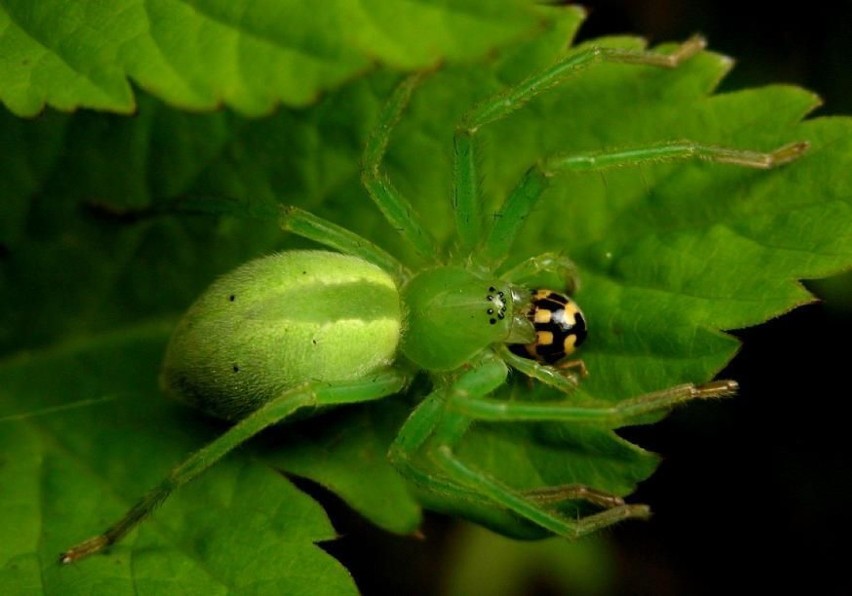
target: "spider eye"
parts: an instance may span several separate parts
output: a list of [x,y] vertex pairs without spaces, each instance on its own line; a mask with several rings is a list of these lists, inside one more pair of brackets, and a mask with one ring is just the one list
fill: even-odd
[[554,364],[573,352],[587,338],[587,327],[585,317],[576,302],[564,294],[549,289],[539,289],[533,291],[529,308],[526,314],[529,321],[533,323],[537,340],[528,344],[513,344],[508,347],[515,354],[547,364]]

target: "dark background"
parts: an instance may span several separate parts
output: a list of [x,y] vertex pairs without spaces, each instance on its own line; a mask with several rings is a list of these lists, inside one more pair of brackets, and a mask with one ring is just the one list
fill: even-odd
[[[735,332],[744,342],[743,350],[722,375],[740,380],[743,392],[735,401],[698,405],[675,412],[667,421],[631,436],[667,457],[659,472],[641,487],[636,500],[652,503],[657,514],[651,524],[620,527],[616,536],[623,559],[622,594],[705,594],[760,591],[766,593],[852,594],[852,575],[848,571],[852,522],[852,475],[846,402],[852,397],[848,380],[852,355],[849,340],[852,329],[852,277],[846,276],[829,284],[809,284],[825,301],[808,305],[760,327]],[[737,58],[737,65],[720,89],[724,90],[781,82],[805,86],[822,96],[825,103],[816,116],[852,113],[852,3],[847,1],[795,3],[795,8],[782,8],[780,3],[720,0],[648,0],[594,3],[583,35],[592,37],[614,31],[638,32],[655,41],[684,38],[697,31],[707,35],[712,48]]]
[[[629,438],[666,457],[657,474],[641,486],[634,500],[652,505],[656,516],[648,523],[625,523],[609,533],[618,572],[607,594],[691,594],[798,592],[814,594],[852,594],[852,574],[847,572],[852,534],[852,482],[845,402],[852,397],[849,384],[852,326],[852,276],[831,281],[808,285],[825,301],[808,305],[760,327],[734,331],[745,342],[741,353],[722,375],[739,380],[743,390],[735,400],[695,405],[679,410],[659,425],[624,432]],[[711,48],[739,59],[736,68],[722,84],[721,91],[781,82],[804,86],[820,94],[826,103],[816,116],[852,113],[852,2],[810,2],[783,9],[778,3],[718,0],[639,0],[586,3],[591,12],[580,39],[621,32],[647,36],[652,43],[684,39],[698,31],[709,37]],[[427,594],[441,593],[443,566],[455,532],[451,521],[433,515],[426,521],[427,542],[388,537],[332,504],[332,517],[345,538],[327,547],[347,564],[362,589],[369,594],[391,590]],[[523,594],[561,594],[567,588],[538,576]]]

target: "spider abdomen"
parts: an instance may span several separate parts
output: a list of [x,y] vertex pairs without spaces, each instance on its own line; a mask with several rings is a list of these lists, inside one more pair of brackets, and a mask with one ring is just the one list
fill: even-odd
[[303,250],[285,252],[257,259],[219,278],[192,306],[176,328],[166,353],[160,381],[167,393],[217,417],[235,421],[289,389],[310,381],[321,383],[345,382],[361,378],[394,362],[401,331],[400,294],[392,277],[381,269],[357,257],[332,252]]

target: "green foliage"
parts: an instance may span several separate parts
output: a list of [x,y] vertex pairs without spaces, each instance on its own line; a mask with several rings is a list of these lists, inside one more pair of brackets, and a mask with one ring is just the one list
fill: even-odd
[[45,105],[64,110],[86,107],[128,113],[136,108],[130,80],[172,104],[187,109],[211,109],[223,104],[247,115],[264,115],[279,102],[291,106],[311,104],[319,94],[369,69],[376,62],[406,69],[425,68],[445,59],[470,59],[529,30],[534,17],[521,0],[506,0],[484,3],[468,0],[448,6],[440,1],[400,2],[341,0],[317,3],[261,1],[252,4],[250,9],[227,0],[205,0],[190,3],[162,1],[143,3],[121,0],[103,4],[49,0],[35,3],[24,0],[5,0],[0,7],[0,80],[4,81],[0,98],[12,111],[23,116],[37,114]]
[[[274,249],[302,246],[269,220],[168,214],[174,200],[213,194],[236,199],[241,209],[263,214],[279,203],[297,204],[370,237],[395,254],[408,254],[359,186],[358,161],[368,130],[400,71],[445,62],[417,91],[387,155],[390,175],[440,239],[449,239],[452,128],[466,107],[558,58],[583,18],[577,9],[530,10],[520,2],[471,2],[450,12],[440,2],[345,2],[312,4],[309,14],[261,2],[237,19],[226,2],[114,4],[112,17],[80,3],[5,1],[0,6],[0,98],[15,115],[33,115],[45,104],[60,109],[91,107],[138,115],[48,112],[31,121],[0,113],[0,300],[0,500],[0,585],[12,592],[94,592],[256,591],[338,593],[356,590],[346,571],[314,544],[335,534],[321,508],[260,460],[328,486],[372,522],[395,533],[412,533],[420,521],[419,503],[384,459],[385,449],[420,391],[360,408],[349,408],[268,432],[266,440],[240,451],[176,494],[155,516],[108,555],[62,569],[54,560],[61,550],[105,527],[181,458],[220,432],[222,427],[162,398],[155,384],[165,344],[177,317],[218,274]],[[712,96],[730,61],[706,52],[674,71],[602,65],[537,100],[510,118],[483,129],[480,158],[489,213],[531,163],[545,155],[682,139],[764,150],[804,138],[813,148],[801,161],[769,173],[711,164],[665,164],[556,179],[510,252],[519,259],[550,249],[571,255],[582,274],[578,299],[589,318],[591,335],[581,352],[591,372],[580,393],[590,399],[613,400],[686,381],[706,381],[733,356],[738,344],[720,330],[754,325],[812,299],[797,280],[827,276],[852,264],[852,208],[848,162],[852,147],[852,122],[839,118],[799,121],[818,101],[812,94],[784,85]],[[462,456],[520,488],[580,481],[624,495],[654,471],[656,458],[608,430],[550,425],[478,425],[462,445]],[[432,498],[427,505],[480,519],[509,533],[524,533],[517,521],[480,503],[450,503]],[[516,399],[551,397],[520,379],[505,391]],[[638,38],[612,38],[596,42],[640,48]],[[230,108],[212,113],[185,113],[220,105]],[[134,99],[127,77],[145,89]],[[418,28],[425,17],[436,27]]]
[[[209,593],[284,592],[335,594],[356,592],[349,574],[313,542],[332,539],[336,535],[321,507],[290,484],[285,478],[250,457],[231,458],[162,508],[156,522],[142,529],[126,548],[113,549],[111,557],[98,557],[84,568],[60,567],[56,556],[72,540],[100,526],[158,481],[189,450],[220,432],[157,394],[156,378],[169,325],[151,323],[134,328],[124,327],[114,334],[67,343],[32,355],[23,354],[4,362],[0,371],[3,409],[0,448],[3,458],[0,474],[4,488],[0,583],[6,593],[174,593],[192,589]],[[253,498],[245,499],[244,488],[249,487]]]

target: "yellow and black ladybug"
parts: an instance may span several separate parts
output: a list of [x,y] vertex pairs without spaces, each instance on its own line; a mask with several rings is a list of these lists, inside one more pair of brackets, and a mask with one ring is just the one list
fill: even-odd
[[535,289],[526,315],[529,321],[533,323],[536,335],[536,341],[528,344],[513,344],[508,347],[515,354],[547,364],[554,364],[573,352],[587,337],[587,327],[585,318],[577,303],[565,294],[547,289]]

